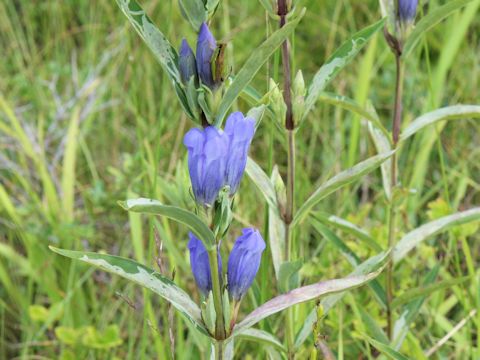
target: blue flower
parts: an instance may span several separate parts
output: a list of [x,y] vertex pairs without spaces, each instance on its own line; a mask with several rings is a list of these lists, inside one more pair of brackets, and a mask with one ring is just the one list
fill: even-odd
[[398,0],[398,15],[401,22],[410,22],[414,20],[418,3],[418,0]]
[[251,285],[256,275],[260,265],[262,254],[266,246],[264,241],[257,229],[247,228],[242,230],[242,234],[236,241],[230,254],[228,261],[228,270],[227,274],[228,282],[228,290],[231,297],[237,301],[243,297]]
[[209,29],[206,23],[202,23],[199,33],[197,42],[196,55],[196,59],[197,71],[201,81],[207,86],[211,89],[215,88],[215,84],[212,73],[212,68],[211,64],[213,55],[216,49],[216,41]]
[[182,39],[182,41],[179,53],[179,69],[181,77],[183,83],[188,83],[191,77],[194,76],[195,79],[197,79],[197,73],[195,57],[193,52],[186,39]]
[[255,130],[255,120],[244,116],[241,112],[233,112],[227,119],[224,133],[228,136],[229,142],[229,146],[225,174],[225,184],[230,186],[230,194],[233,195],[237,190],[243,175],[246,165],[248,152]]
[[[190,261],[191,269],[195,279],[197,286],[201,292],[204,296],[208,296],[208,292],[212,290],[212,283],[210,267],[209,262],[208,253],[206,249],[201,240],[197,238],[191,233],[189,233],[189,239],[188,248],[190,252]],[[218,253],[218,265],[219,277],[222,278],[222,263],[219,251]]]
[[193,192],[197,203],[204,205],[204,206],[213,204],[219,192],[225,183],[225,178],[226,156],[228,149],[228,140],[226,136],[215,127],[210,126],[202,130],[195,128],[188,131],[184,138],[184,144],[187,148],[188,152],[188,165]]

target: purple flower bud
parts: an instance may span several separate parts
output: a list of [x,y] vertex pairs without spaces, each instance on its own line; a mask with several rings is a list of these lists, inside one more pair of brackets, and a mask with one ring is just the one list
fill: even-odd
[[[201,240],[197,238],[191,233],[189,233],[189,239],[188,248],[190,252],[190,261],[191,269],[195,279],[197,286],[201,292],[204,296],[208,296],[208,292],[212,290],[212,283],[211,274],[208,255],[207,251]],[[220,254],[218,251],[218,270],[221,279],[222,277],[222,264]]]
[[182,39],[182,41],[179,53],[179,69],[181,77],[183,83],[187,83],[193,75],[197,79],[197,72],[195,58],[194,54],[186,39]]
[[216,41],[209,29],[206,23],[202,23],[199,33],[197,42],[196,55],[196,59],[197,71],[202,83],[212,89],[216,86],[213,79],[211,63],[213,55],[216,49]]
[[256,275],[259,268],[262,254],[266,246],[264,241],[257,229],[247,228],[243,230],[243,234],[236,241],[230,254],[228,261],[228,271],[227,275],[228,281],[228,290],[231,297],[235,300],[240,300],[245,294],[251,285]]
[[255,120],[244,116],[241,112],[233,112],[227,119],[225,128],[225,132],[229,139],[229,143],[228,158],[226,164],[225,180],[226,184],[230,186],[230,194],[233,195],[237,190],[243,175],[246,165],[248,152],[255,130]]
[[226,162],[226,156],[228,149],[228,138],[215,127],[210,126],[202,130],[195,128],[188,131],[184,138],[184,144],[187,148],[188,152],[188,165],[193,192],[197,203],[204,205],[212,205],[221,189],[224,185],[224,178]]
[[398,0],[398,12],[399,20],[404,23],[413,21],[415,17],[418,3],[418,0]]

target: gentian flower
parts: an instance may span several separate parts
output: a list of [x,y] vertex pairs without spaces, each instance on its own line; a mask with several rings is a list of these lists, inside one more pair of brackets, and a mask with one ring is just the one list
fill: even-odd
[[209,29],[206,23],[202,23],[199,33],[197,42],[196,53],[196,59],[197,71],[200,78],[201,82],[207,86],[211,89],[215,88],[216,85],[213,78],[212,71],[212,65],[211,67],[212,58],[217,46],[216,41]]
[[230,254],[228,261],[228,271],[227,275],[228,281],[228,290],[230,295],[234,300],[239,301],[245,294],[251,285],[256,275],[259,268],[262,254],[266,246],[264,241],[257,229],[247,228],[242,230],[242,234],[236,241]]
[[[195,279],[197,286],[201,292],[204,296],[208,296],[208,292],[212,290],[212,283],[211,274],[208,255],[207,251],[201,240],[197,238],[191,233],[189,233],[189,239],[188,248],[190,252],[190,261],[191,269]],[[218,251],[218,270],[221,279],[222,277],[222,264],[220,254]]]
[[418,3],[418,0],[398,0],[398,14],[399,20],[403,23],[408,23],[413,21],[415,17]]
[[195,57],[193,52],[186,39],[182,39],[182,41],[179,53],[179,68],[181,79],[184,84],[188,83],[191,77],[194,76],[197,80],[197,73]]
[[226,162],[225,179],[225,183],[230,186],[230,195],[233,195],[237,190],[243,175],[246,166],[248,151],[250,145],[255,131],[255,120],[244,116],[241,112],[233,112],[227,119],[224,132],[228,136],[229,140],[228,158]]
[[187,148],[188,152],[188,165],[193,192],[197,203],[201,204],[205,206],[213,204],[220,190],[224,185],[226,160],[226,156],[228,149],[228,138],[214,126],[210,126],[202,130],[195,128],[188,131],[184,138],[184,144]]

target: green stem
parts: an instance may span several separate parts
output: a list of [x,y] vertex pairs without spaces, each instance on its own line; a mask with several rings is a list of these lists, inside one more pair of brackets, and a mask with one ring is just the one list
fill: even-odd
[[217,360],[223,360],[224,358],[224,345],[223,341],[214,341],[214,355],[215,355],[214,359]]
[[[396,65],[396,79],[395,100],[392,132],[393,148],[396,149],[398,144],[402,115],[402,99],[403,89],[404,69],[400,53],[395,53]],[[391,160],[391,198],[389,204],[388,229],[388,248],[391,249],[394,247],[396,239],[396,218],[397,214],[395,192],[397,185],[397,171],[398,165],[397,154],[394,153]],[[393,276],[394,270],[393,257],[393,252],[390,252],[390,257],[386,272],[387,319],[387,332],[391,341],[393,337],[393,326],[394,318],[391,305],[393,300],[394,282]]]
[[218,248],[217,246],[212,250],[208,251],[209,262],[211,271],[212,283],[212,289],[214,302],[214,306],[216,314],[216,329],[215,338],[221,340],[226,338],[225,326],[224,321],[222,301],[221,283],[219,274],[218,269]]

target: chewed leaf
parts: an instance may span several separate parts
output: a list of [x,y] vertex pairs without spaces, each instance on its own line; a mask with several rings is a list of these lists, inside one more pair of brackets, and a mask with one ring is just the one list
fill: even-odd
[[203,323],[200,310],[196,303],[192,300],[186,292],[185,292],[169,279],[151,269],[132,260],[116,256],[91,252],[73,251],[50,247],[51,250],[59,254],[73,259],[77,259],[100,268],[101,269],[112,273],[134,282],[156,293],[168,301],[201,332],[208,335]]
[[132,199],[119,203],[125,210],[143,213],[159,215],[167,217],[185,225],[202,241],[207,249],[212,249],[215,245],[215,240],[214,235],[212,232],[203,222],[198,216],[191,212],[181,208],[173,206],[165,205],[157,200],[142,198]]
[[132,25],[151,50],[159,62],[172,79],[177,83],[181,83],[179,72],[177,66],[177,61],[178,57],[177,53],[165,36],[155,25],[147,15],[140,5],[134,0],[117,0],[117,4],[126,16]]
[[305,100],[305,109],[304,118],[311,109],[312,109],[320,94],[333,79],[359,52],[366,44],[371,37],[379,30],[383,27],[385,19],[382,20],[361,30],[355,34],[341,45],[331,56],[321,68],[317,71],[311,84],[309,87],[307,96]]
[[270,300],[262,305],[245,317],[243,321],[236,325],[234,329],[234,334],[239,334],[245,329],[249,328],[263,319],[290,307],[294,305],[313,300],[325,295],[336,293],[355,288],[364,284],[378,276],[383,268],[363,276],[353,276],[340,279],[329,280],[298,288],[287,293],[276,297]]
[[410,232],[404,236],[402,238],[393,249],[393,261],[396,263],[402,260],[406,255],[410,251],[423,241],[428,238],[453,226],[475,221],[480,221],[480,206],[472,209],[443,217],[425,224]]
[[270,36],[260,46],[256,48],[235,77],[232,83],[228,88],[219,106],[219,109],[215,121],[215,126],[220,126],[228,110],[235,100],[253,78],[267,60],[294,30],[302,18],[305,12],[303,9],[300,14],[292,21],[288,22],[285,26],[275,32]]

